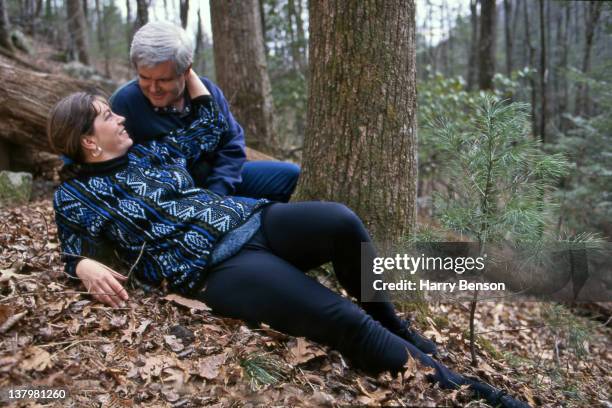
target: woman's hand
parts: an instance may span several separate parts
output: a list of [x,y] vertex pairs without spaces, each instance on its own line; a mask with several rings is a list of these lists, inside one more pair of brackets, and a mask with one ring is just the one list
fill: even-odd
[[98,262],[91,259],[85,258],[78,263],[76,269],[76,273],[94,299],[113,307],[124,307],[124,301],[129,299],[127,292],[120,282],[127,281],[126,277]]
[[191,100],[199,96],[205,95],[209,95],[210,93],[201,80],[197,74],[191,69],[190,69],[186,80],[186,84]]

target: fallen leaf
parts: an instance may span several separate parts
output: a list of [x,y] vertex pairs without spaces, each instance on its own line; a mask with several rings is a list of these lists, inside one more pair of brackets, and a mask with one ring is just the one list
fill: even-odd
[[115,328],[120,328],[124,326],[127,320],[127,316],[125,315],[121,315],[123,316],[113,316],[110,321],[110,325]]
[[21,368],[26,371],[34,370],[37,371],[42,371],[47,368],[52,366],[51,356],[48,352],[41,348],[36,346],[29,346],[24,352],[25,357],[22,361],[20,365]]
[[176,336],[172,335],[165,335],[164,338],[165,343],[169,346],[170,346],[171,350],[175,352],[179,352],[183,350],[184,346],[181,341],[176,338]]
[[161,299],[170,301],[186,307],[190,309],[204,311],[210,311],[211,309],[204,303],[198,300],[185,298],[176,294],[170,294]]
[[299,336],[297,339],[296,345],[290,349],[292,357],[290,359],[292,364],[297,365],[302,364],[313,359],[317,357],[326,355],[327,353],[318,346],[314,344],[309,342],[305,339]]
[[23,317],[27,314],[27,310],[13,315],[11,316],[5,321],[0,325],[0,333],[4,333],[6,332],[16,323]]
[[0,305],[0,325],[3,325],[14,313],[14,309],[7,305]]
[[225,353],[221,353],[216,355],[205,358],[200,361],[198,367],[198,375],[204,378],[211,380],[217,377],[219,373],[219,368],[225,361],[227,354]]

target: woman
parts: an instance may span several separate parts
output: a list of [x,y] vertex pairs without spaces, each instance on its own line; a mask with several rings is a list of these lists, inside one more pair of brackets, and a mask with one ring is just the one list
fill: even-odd
[[105,240],[110,242],[138,279],[152,285],[166,284],[171,290],[203,301],[217,314],[256,323],[263,322],[278,330],[296,336],[303,336],[338,350],[356,366],[370,373],[401,371],[410,355],[436,370],[432,378],[447,389],[467,384],[491,403],[520,408],[526,405],[489,386],[456,374],[426,354],[435,354],[435,346],[410,328],[408,322],[400,320],[389,301],[361,303],[360,307],[305,275],[305,271],[331,261],[339,281],[351,296],[359,298],[361,243],[367,243],[366,250],[374,254],[370,238],[359,218],[343,205],[328,202],[276,203],[239,197],[224,197],[196,187],[186,168],[203,152],[212,151],[223,136],[227,123],[197,75],[191,72],[186,83],[193,107],[202,111],[198,119],[189,126],[148,144],[134,146],[123,126],[123,118],[113,113],[103,99],[86,93],[73,94],[59,102],[50,115],[48,129],[50,144],[75,162],[61,170],[65,180],[57,189],[54,199],[57,225],[68,273],[81,279],[95,298],[114,307],[129,298],[121,283],[127,278],[93,260]]

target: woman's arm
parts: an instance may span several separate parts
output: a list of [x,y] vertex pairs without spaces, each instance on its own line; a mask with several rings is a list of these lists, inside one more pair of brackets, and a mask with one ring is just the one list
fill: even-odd
[[197,74],[191,68],[186,81],[186,86],[191,99],[195,99],[200,96],[206,95],[210,95],[210,93]]
[[181,157],[187,160],[189,166],[198,159],[201,154],[215,151],[220,141],[222,135],[228,128],[228,123],[208,90],[194,70],[190,70],[186,83],[187,90],[191,99],[194,121],[184,128],[174,130],[161,139],[159,143],[154,142],[149,145],[156,153],[173,157]]
[[128,293],[120,282],[124,282],[128,278],[119,273],[92,259],[86,258],[78,262],[76,269],[76,274],[81,280],[94,299],[113,307],[123,307],[125,302],[129,299]]
[[[95,299],[113,307],[116,307],[129,298],[121,283],[128,278],[90,258],[95,256],[101,244],[101,237],[91,235],[81,216],[85,213],[86,209],[60,186],[54,197],[55,220],[57,225],[58,237],[61,244],[63,259],[65,263],[65,270],[68,275],[79,278],[83,283],[88,291]],[[91,220],[92,216],[83,218]]]

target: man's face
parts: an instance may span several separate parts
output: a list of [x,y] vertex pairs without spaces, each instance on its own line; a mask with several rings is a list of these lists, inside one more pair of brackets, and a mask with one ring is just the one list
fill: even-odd
[[185,85],[186,73],[182,74],[176,74],[175,62],[167,61],[151,67],[138,67],[139,86],[144,94],[154,107],[164,107],[176,105],[180,105],[180,101],[182,101]]

